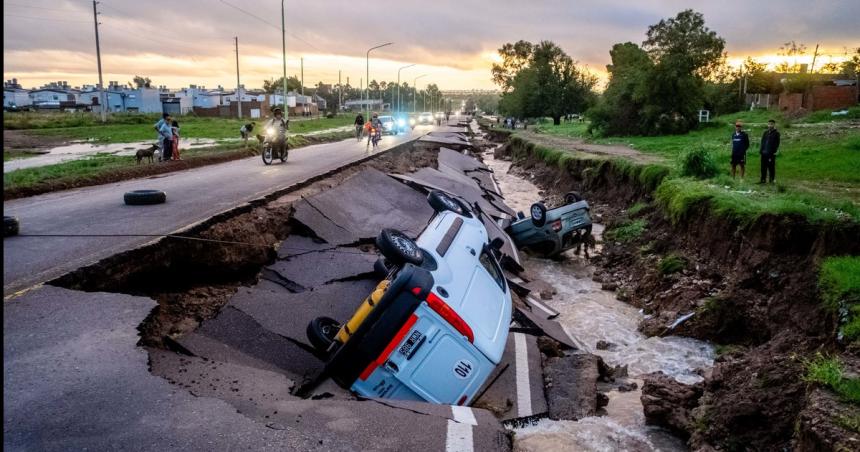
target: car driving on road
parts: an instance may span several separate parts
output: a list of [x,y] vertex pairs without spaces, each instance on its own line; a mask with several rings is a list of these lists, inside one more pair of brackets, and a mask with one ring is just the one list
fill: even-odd
[[397,124],[393,116],[379,116],[379,120],[382,126],[382,134],[396,135],[398,133],[397,128]]
[[434,120],[433,114],[430,112],[423,112],[419,115],[418,119],[418,123],[421,124],[432,124]]
[[316,318],[308,327],[308,338],[327,359],[325,373],[340,385],[366,397],[377,397],[465,405],[471,402],[501,359],[505,347],[512,310],[511,294],[497,260],[499,242],[488,243],[488,234],[477,213],[470,210],[467,204],[440,191],[432,191],[428,198],[436,213],[415,242],[397,230],[384,229],[377,239],[377,245],[384,257],[376,267],[385,277],[348,322],[342,325],[329,318]]

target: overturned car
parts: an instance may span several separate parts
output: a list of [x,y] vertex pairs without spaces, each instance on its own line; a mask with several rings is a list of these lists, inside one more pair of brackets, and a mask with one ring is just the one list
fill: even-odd
[[308,339],[326,357],[325,373],[341,386],[364,396],[463,405],[469,404],[500,361],[505,348],[512,311],[511,294],[498,262],[500,239],[489,242],[487,232],[479,217],[465,202],[439,191],[431,191],[427,199],[436,212],[416,241],[393,229],[384,229],[377,238],[377,246],[384,257],[375,266],[384,278],[347,323],[341,325],[332,319],[323,317],[314,319],[307,327]]
[[509,227],[507,231],[518,247],[527,249],[535,253],[549,257],[553,257],[588,240],[592,229],[592,223],[589,204],[577,192],[568,192],[563,199],[565,204],[549,209],[541,202],[534,203],[530,209],[531,216],[527,219],[522,212],[518,212],[518,218]]

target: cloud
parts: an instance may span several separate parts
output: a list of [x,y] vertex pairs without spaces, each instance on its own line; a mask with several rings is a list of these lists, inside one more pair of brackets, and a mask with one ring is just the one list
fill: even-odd
[[[536,42],[545,39],[554,40],[573,57],[595,71],[602,71],[608,62],[608,51],[615,42],[642,42],[648,26],[689,6],[678,0],[628,2],[619,0],[547,1],[536,2],[476,0],[466,1],[436,0],[432,2],[408,0],[378,4],[341,0],[303,2],[292,0],[286,2],[288,74],[299,74],[299,58],[305,57],[305,83],[336,82],[338,69],[356,85],[363,73],[366,48],[390,40],[396,44],[372,52],[372,78],[394,80],[399,66],[414,63],[421,65],[408,71],[413,76],[426,71],[442,88],[491,87],[488,54],[507,42],[524,39]],[[104,71],[113,79],[126,80],[137,73],[173,86],[192,84],[235,84],[234,36],[239,36],[240,64],[246,86],[259,86],[265,78],[277,77],[281,71],[280,2],[268,0],[152,0],[145,3],[131,0],[105,0],[100,3],[101,41]],[[59,78],[75,83],[92,83],[96,78],[91,3],[80,0],[4,1],[4,76],[15,76],[29,85]],[[828,53],[841,52],[843,46],[860,46],[860,33],[855,23],[860,14],[860,3],[855,0],[817,1],[812,9],[808,1],[756,2],[728,0],[698,4],[695,8],[705,15],[708,26],[725,38],[730,55],[773,53],[786,40],[805,42],[812,49],[818,41]],[[230,3],[260,18],[236,10]]]

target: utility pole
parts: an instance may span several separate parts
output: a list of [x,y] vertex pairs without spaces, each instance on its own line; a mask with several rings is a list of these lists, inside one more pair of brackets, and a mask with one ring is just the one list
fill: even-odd
[[282,23],[282,35],[283,69],[283,97],[283,111],[286,118],[290,117],[289,116],[287,104],[287,88],[286,65],[285,36],[285,13],[284,0],[281,1]]
[[303,70],[303,56],[300,60],[300,71],[301,81],[300,79],[301,87],[301,95],[304,96],[304,89]]
[[94,23],[95,31],[95,40],[97,52],[97,61],[99,80],[99,97],[101,121],[106,123],[106,115],[107,103],[105,99],[105,94],[103,84],[102,66],[101,65],[100,50],[98,13],[97,8],[97,1],[93,0]]
[[816,47],[814,53],[813,58],[809,72],[812,73],[814,72],[815,63],[818,55],[818,51],[819,47],[820,44],[816,44]]
[[236,58],[237,82],[237,87],[236,91],[237,95],[238,117],[240,120],[242,117],[242,102],[241,104],[242,97],[240,80],[239,71],[239,64],[238,41],[238,37],[234,37]]
[[413,113],[416,113],[417,103],[417,80],[429,74],[424,74],[414,78],[413,85]]
[[339,90],[339,94],[337,112],[338,113],[340,112],[343,99],[343,86],[341,82],[341,70],[339,70],[338,82]]

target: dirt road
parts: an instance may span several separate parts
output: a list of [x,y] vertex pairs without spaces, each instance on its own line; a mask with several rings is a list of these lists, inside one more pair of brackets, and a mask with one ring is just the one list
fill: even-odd
[[557,149],[573,152],[579,154],[590,154],[601,157],[620,157],[631,160],[638,163],[647,164],[664,162],[663,159],[657,156],[643,153],[634,149],[624,146],[588,144],[581,138],[569,138],[545,134],[530,132],[518,132],[517,134],[528,140],[537,144]]

